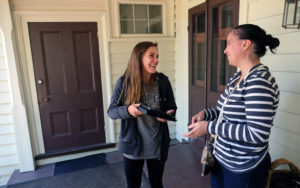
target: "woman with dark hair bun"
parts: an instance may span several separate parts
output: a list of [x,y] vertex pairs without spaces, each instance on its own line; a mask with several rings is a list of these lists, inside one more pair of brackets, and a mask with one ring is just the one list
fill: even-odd
[[192,130],[182,135],[193,138],[207,134],[211,134],[216,136],[215,142],[214,155],[216,159],[216,164],[211,172],[211,184],[212,188],[261,188],[265,187],[267,177],[271,162],[269,151],[269,138],[274,119],[279,102],[279,89],[275,79],[271,74],[268,68],[260,62],[260,58],[266,54],[266,45],[273,54],[275,49],[279,44],[279,40],[269,35],[257,25],[245,24],[236,27],[227,35],[227,46],[224,52],[227,56],[230,65],[237,67],[241,70],[234,74],[227,85],[224,93],[220,95],[216,109],[204,109],[192,117],[192,124],[188,127]]
[[124,169],[128,188],[139,188],[141,184],[144,161],[146,161],[147,165],[150,184],[154,188],[163,188],[162,180],[164,169],[164,165],[167,158],[170,139],[169,130],[167,124],[167,120],[143,114],[138,108],[141,102],[155,109],[165,112],[174,116],[177,108],[174,97],[172,88],[168,77],[161,73],[157,72],[158,61],[159,56],[158,52],[157,43],[146,41],[138,43],[133,49],[128,64],[127,68],[123,75],[118,80],[115,87],[107,113],[110,118],[115,119],[121,119],[121,129],[119,141],[119,149],[124,158]]

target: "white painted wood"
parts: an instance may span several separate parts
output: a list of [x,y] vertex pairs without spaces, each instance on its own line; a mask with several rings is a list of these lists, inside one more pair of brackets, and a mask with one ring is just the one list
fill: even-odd
[[248,7],[249,5],[248,0],[240,0],[239,3],[239,20],[238,18],[239,25],[242,24],[246,24],[248,21]]
[[[284,158],[292,162],[297,166],[300,167],[300,153],[293,149],[293,148],[282,145],[281,144],[277,142],[276,138],[275,138],[271,140],[270,145],[270,152],[272,161],[277,159],[280,158]],[[278,136],[280,136],[279,134]]]
[[0,167],[0,177],[2,178],[3,176],[7,176],[7,175],[9,176],[13,173],[15,169],[18,169],[18,165],[12,165],[10,166],[6,166]]
[[275,54],[269,55],[269,54],[264,56],[261,60],[262,63],[268,66],[271,71],[274,72],[288,72],[299,73],[300,71],[299,61],[300,59],[300,51],[299,53],[291,54],[281,54],[277,55]]
[[[17,154],[16,145],[14,144],[10,144],[12,145],[0,145],[0,157],[3,156],[12,155],[12,154],[16,155]],[[1,177],[1,173],[0,175]]]
[[8,92],[0,92],[0,104],[7,104],[11,102],[11,100],[10,93]]
[[[294,114],[300,115],[300,94],[291,93],[283,92],[283,90],[280,94],[280,97],[279,110],[287,112]],[[297,123],[296,121],[295,123]]]
[[14,11],[51,11],[56,10],[81,11],[88,11],[86,10],[93,11],[107,10],[106,1],[104,0],[83,0],[85,1],[79,0],[53,0],[49,1],[33,0],[13,0],[12,2]]
[[[9,182],[10,175],[3,175],[5,176],[1,176],[0,181],[0,185],[4,185],[7,184],[8,180]],[[0,169],[1,171],[1,167]]]
[[3,81],[8,80],[8,76],[7,71],[6,69],[0,69],[0,81]]
[[11,114],[12,112],[12,105],[10,104],[0,104],[0,117],[2,115]]
[[263,19],[267,17],[268,17],[281,14],[281,15],[283,14],[284,6],[284,0],[260,0],[256,1],[249,2],[249,7],[248,20],[251,22],[255,21],[253,20]]
[[0,69],[6,69],[7,67],[5,63],[4,56],[0,56]]
[[[5,61],[8,66],[9,77],[11,93],[12,93],[12,116],[8,116],[4,118],[1,117],[0,124],[12,124],[12,118],[15,133],[11,136],[16,142],[18,153],[16,156],[21,172],[32,170],[34,169],[34,160],[32,154],[32,150],[30,137],[28,127],[26,110],[24,105],[25,103],[24,98],[21,94],[20,83],[23,79],[20,79],[20,71],[18,71],[19,65],[16,61],[15,55],[19,56],[16,51],[17,47],[13,45],[17,41],[14,37],[15,35],[13,30],[12,17],[10,9],[10,2],[7,0],[2,0],[0,3],[0,24],[1,32],[0,36],[5,42]],[[2,139],[6,137],[1,135],[1,139],[0,144],[8,140],[6,139]]]
[[[12,125],[10,124],[6,124],[8,125],[0,125],[0,136],[3,135],[10,134],[14,134],[14,130]],[[1,154],[1,149],[0,152]]]
[[3,59],[4,55],[4,48],[3,44],[0,44],[0,57],[2,57]]
[[274,122],[274,126],[279,128],[283,130],[283,131],[287,131],[292,132],[298,135],[300,135],[300,115],[290,113],[278,110],[275,117]]
[[0,125],[12,124],[13,122],[13,118],[11,114],[7,115],[1,115],[0,118],[1,116],[0,121]]
[[0,92],[8,92],[9,91],[9,87],[8,82],[7,80],[4,80],[0,81]]
[[[14,134],[9,134],[5,135],[1,135],[0,140],[1,145],[11,145],[16,143],[16,142]],[[8,164],[2,164],[1,162],[0,166],[1,166],[10,165]]]
[[275,36],[273,37],[277,37],[280,41],[280,46],[278,47],[277,52],[278,54],[295,53],[300,53],[300,33],[299,31],[297,32],[287,33],[273,35]]
[[300,84],[299,86],[300,80],[300,72],[297,73],[293,72],[272,72],[272,74],[276,79],[278,85],[280,89],[280,91],[295,93],[300,94]]
[[300,139],[299,135],[296,134],[292,132],[288,131],[284,131],[281,129],[277,127],[272,127],[271,134],[271,140],[276,140],[276,143],[278,143],[288,148],[291,148],[296,151],[300,153]]
[[18,158],[18,156],[16,155],[7,155],[9,156],[4,156],[0,157],[0,166],[4,166],[7,165],[7,166],[11,165],[15,165],[19,163]]

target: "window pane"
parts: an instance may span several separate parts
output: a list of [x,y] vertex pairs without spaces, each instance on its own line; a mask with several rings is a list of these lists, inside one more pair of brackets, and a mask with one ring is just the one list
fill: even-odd
[[135,20],[136,19],[148,19],[147,12],[147,5],[134,5]]
[[161,5],[149,5],[149,19],[162,19],[161,9]]
[[234,26],[233,25],[233,5],[231,4],[223,7],[222,6],[221,13],[222,21],[221,25],[222,23],[222,28],[226,28]]
[[143,34],[148,33],[148,22],[147,20],[143,21],[145,20],[136,20],[135,23],[136,33]]
[[133,19],[133,5],[125,4],[120,4],[120,19]]
[[121,33],[126,33],[124,34],[129,33],[134,33],[134,29],[133,20],[122,20],[120,21],[121,25]]
[[218,72],[218,63],[217,59],[218,49],[218,39],[217,37],[213,37],[212,46],[212,56],[211,60],[212,58],[211,67],[211,90],[217,92],[217,88],[218,86],[217,82]]
[[200,33],[205,32],[205,14],[204,13],[197,16],[197,33]]
[[196,76],[197,74],[197,80],[199,80],[204,81],[205,75],[205,62],[206,64],[205,59],[205,43],[198,43],[197,46],[197,55],[196,53],[197,59],[197,71]]
[[150,33],[162,33],[162,22],[160,21],[150,21]]

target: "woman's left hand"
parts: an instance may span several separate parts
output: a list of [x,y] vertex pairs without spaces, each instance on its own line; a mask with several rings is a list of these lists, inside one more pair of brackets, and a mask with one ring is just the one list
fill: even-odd
[[184,133],[181,135],[187,137],[191,138],[194,138],[205,135],[206,133],[207,135],[207,128],[208,122],[206,121],[199,121],[195,123],[189,125],[188,128],[191,129],[188,133]]
[[[162,118],[158,118],[156,119],[160,122],[167,122],[168,120]],[[167,114],[171,114],[175,111],[173,110],[169,110],[168,109]]]

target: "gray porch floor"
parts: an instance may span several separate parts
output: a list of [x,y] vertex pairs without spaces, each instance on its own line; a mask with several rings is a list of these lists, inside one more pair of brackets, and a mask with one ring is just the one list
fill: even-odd
[[[123,160],[122,155],[118,152],[110,152],[112,153],[101,154],[65,162],[41,166],[34,172],[21,173],[17,171],[12,175],[8,183],[5,187],[12,188],[23,188],[42,187],[47,188],[49,187],[64,188],[89,187],[87,188],[100,187],[110,188],[117,187],[126,187],[126,180],[123,171]],[[197,187],[206,188],[210,187],[209,177],[200,177],[201,170],[200,159],[201,155],[200,142],[201,141],[197,140],[191,143],[180,143],[173,139],[169,152],[169,156],[166,164],[163,182],[165,188],[176,188]],[[150,187],[146,173],[144,173],[141,187],[146,188]]]

